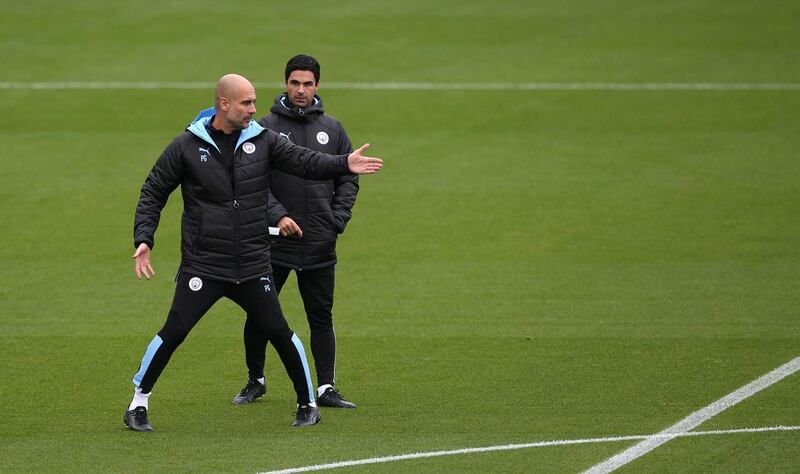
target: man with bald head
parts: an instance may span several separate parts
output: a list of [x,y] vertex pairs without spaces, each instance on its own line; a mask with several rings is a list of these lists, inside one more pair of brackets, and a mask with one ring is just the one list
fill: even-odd
[[241,75],[229,74],[219,79],[215,91],[215,113],[192,124],[163,151],[145,180],[137,207],[134,221],[135,274],[150,280],[155,274],[151,262],[151,253],[161,212],[172,192],[180,185],[183,199],[181,257],[172,304],[165,323],[147,347],[133,382],[136,387],[133,399],[123,417],[126,426],[135,431],[152,431],[147,415],[151,390],[174,352],[205,313],[222,297],[227,297],[245,310],[251,323],[275,347],[293,384],[297,397],[297,413],[292,426],[310,426],[320,421],[303,345],[287,324],[279,305],[271,271],[267,224],[267,197],[269,193],[269,175],[272,168],[310,179],[326,179],[351,174],[372,174],[382,167],[381,159],[361,155],[368,144],[347,155],[328,155],[296,146],[254,122],[256,94],[252,84]]

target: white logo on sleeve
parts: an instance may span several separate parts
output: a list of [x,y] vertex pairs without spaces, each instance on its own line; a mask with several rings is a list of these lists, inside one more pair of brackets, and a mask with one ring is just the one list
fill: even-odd
[[189,280],[189,288],[193,291],[198,291],[202,288],[203,284],[202,280],[198,277],[194,277]]
[[245,142],[242,147],[245,153],[251,154],[256,150],[256,146],[253,143],[249,142]]
[[327,133],[323,131],[321,131],[317,133],[316,138],[318,142],[319,143],[323,145],[327,144],[329,140],[329,137]]

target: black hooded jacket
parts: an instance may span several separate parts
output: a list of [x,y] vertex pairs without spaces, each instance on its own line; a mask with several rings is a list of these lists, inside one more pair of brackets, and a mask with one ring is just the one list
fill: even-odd
[[299,147],[252,121],[241,133],[235,146],[232,170],[220,161],[220,153],[205,127],[212,118],[206,117],[194,123],[168,145],[153,167],[142,187],[134,221],[134,246],[145,243],[152,249],[161,212],[170,194],[180,185],[183,199],[181,246],[181,270],[214,280],[240,283],[271,273],[267,209],[270,175],[277,170],[317,179],[328,179],[349,173],[346,155],[330,156]]
[[[272,242],[272,263],[297,270],[310,270],[336,264],[336,237],[343,232],[351,214],[359,187],[357,175],[346,175],[327,180],[305,179],[276,169],[270,176],[269,223],[274,227],[283,216],[289,216],[298,224],[303,233],[302,237],[278,237]],[[259,124],[296,144],[316,151],[337,155],[352,153],[352,145],[342,125],[333,117],[324,113],[322,99],[315,95],[314,104],[302,110],[289,101],[287,93],[277,96],[269,114],[260,120]]]

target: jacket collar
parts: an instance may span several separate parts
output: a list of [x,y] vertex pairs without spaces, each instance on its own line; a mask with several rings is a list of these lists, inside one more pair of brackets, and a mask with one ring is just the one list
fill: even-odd
[[[216,148],[219,152],[220,151],[206,129],[206,125],[210,124],[214,116],[208,116],[202,117],[192,123],[186,130],[195,135]],[[247,128],[243,129],[241,132],[234,151],[238,150],[241,144],[250,139],[262,133],[265,129],[254,120],[251,120]]]
[[269,112],[288,117],[300,121],[310,121],[315,119],[318,115],[322,115],[324,112],[321,96],[315,95],[312,104],[305,108],[301,108],[292,103],[288,98],[288,94],[284,92],[277,96]]

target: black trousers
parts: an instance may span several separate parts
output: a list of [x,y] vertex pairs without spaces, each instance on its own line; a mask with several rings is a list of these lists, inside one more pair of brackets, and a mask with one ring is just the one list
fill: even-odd
[[[303,301],[311,336],[311,349],[314,359],[318,386],[326,384],[335,384],[336,339],[333,324],[332,312],[335,277],[334,265],[320,269],[296,271],[299,292]],[[266,348],[268,340],[258,331],[252,319],[248,317],[244,327],[245,356],[250,378],[256,379],[264,376]],[[276,289],[280,292],[292,269],[273,264]]]
[[133,382],[144,393],[149,393],[169,361],[174,352],[205,313],[222,297],[228,297],[247,312],[247,322],[252,331],[265,341],[271,342],[276,349],[294,386],[298,404],[304,405],[315,400],[304,349],[299,339],[290,329],[282,313],[277,296],[277,291],[271,275],[239,284],[220,282],[181,273],[177,279],[174,298],[166,322],[148,346],[137,373],[133,378]]

